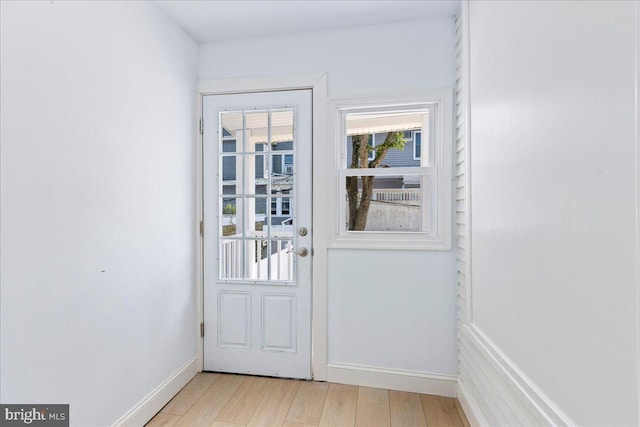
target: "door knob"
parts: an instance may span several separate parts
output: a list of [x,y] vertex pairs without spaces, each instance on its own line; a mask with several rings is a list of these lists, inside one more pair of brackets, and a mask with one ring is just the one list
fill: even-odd
[[285,253],[292,253],[298,255],[302,257],[306,257],[307,256],[309,252],[307,248],[303,247],[298,250],[300,251],[296,251],[292,249],[289,250]]

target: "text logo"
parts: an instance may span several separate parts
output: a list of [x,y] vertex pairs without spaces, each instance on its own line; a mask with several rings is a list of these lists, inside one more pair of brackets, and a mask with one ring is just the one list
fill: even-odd
[[0,404],[0,427],[32,426],[37,427],[69,427],[69,404]]

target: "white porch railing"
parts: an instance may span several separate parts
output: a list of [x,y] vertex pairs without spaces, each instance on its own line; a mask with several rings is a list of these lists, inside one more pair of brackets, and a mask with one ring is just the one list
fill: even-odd
[[407,204],[420,204],[420,189],[416,188],[417,189],[374,189],[372,195],[372,201],[389,202]]
[[[269,262],[271,262],[271,280],[280,281],[289,281],[293,280],[293,254],[289,252],[292,248],[292,243],[289,241],[247,240],[223,239],[221,245],[220,268],[221,278],[239,279],[243,279],[243,258],[242,243],[247,241],[247,252],[245,255],[245,263],[246,280],[268,280]],[[263,250],[263,243],[269,245],[269,241],[272,244],[277,244],[277,248],[272,249],[267,246],[264,250],[266,251],[265,256],[262,256]]]

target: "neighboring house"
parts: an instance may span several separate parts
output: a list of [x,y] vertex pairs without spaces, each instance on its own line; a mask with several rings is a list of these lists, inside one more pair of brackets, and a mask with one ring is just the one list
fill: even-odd
[[[273,187],[271,194],[278,195],[289,194],[291,189],[294,169],[294,156],[290,154],[272,154],[278,151],[293,150],[293,141],[287,141],[272,144],[271,150],[272,156],[272,170],[268,172],[265,166],[264,155],[256,154],[255,171],[255,194],[267,194],[267,184],[266,173],[270,173]],[[222,194],[237,194],[241,192],[236,190],[236,161],[234,157],[223,157],[222,178]],[[271,205],[272,225],[277,225],[291,217],[291,204],[289,198],[277,198],[272,201]],[[234,152],[236,141],[225,129],[223,141],[223,152]],[[266,214],[266,200],[259,197],[256,201],[256,213],[261,216]],[[264,152],[264,144],[260,143],[256,145],[256,152]],[[224,205],[230,204],[235,207],[235,199],[225,199]]]
[[[381,167],[417,167],[421,166],[421,148],[422,132],[419,130],[405,130],[404,135],[406,142],[403,150],[391,149],[387,152],[380,166]],[[391,178],[377,178],[374,182],[374,189],[405,189],[418,187],[418,182],[409,175],[405,175],[401,177]],[[388,132],[370,134],[369,143],[372,147],[383,143],[386,139]],[[349,167],[352,156],[352,145],[351,136],[347,136],[347,147],[346,166]],[[375,155],[372,150],[369,155],[369,160],[373,160]]]

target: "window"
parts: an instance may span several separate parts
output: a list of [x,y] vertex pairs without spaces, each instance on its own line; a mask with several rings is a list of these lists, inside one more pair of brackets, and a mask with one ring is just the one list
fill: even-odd
[[293,155],[291,154],[285,154],[282,159],[282,170],[284,174],[293,174]]
[[416,131],[414,132],[413,133],[413,160],[417,160],[421,159],[421,133],[420,131]]
[[337,142],[337,213],[335,247],[449,249],[451,238],[451,194],[452,98],[450,90],[428,92],[419,98],[396,96],[336,101],[335,123]]

